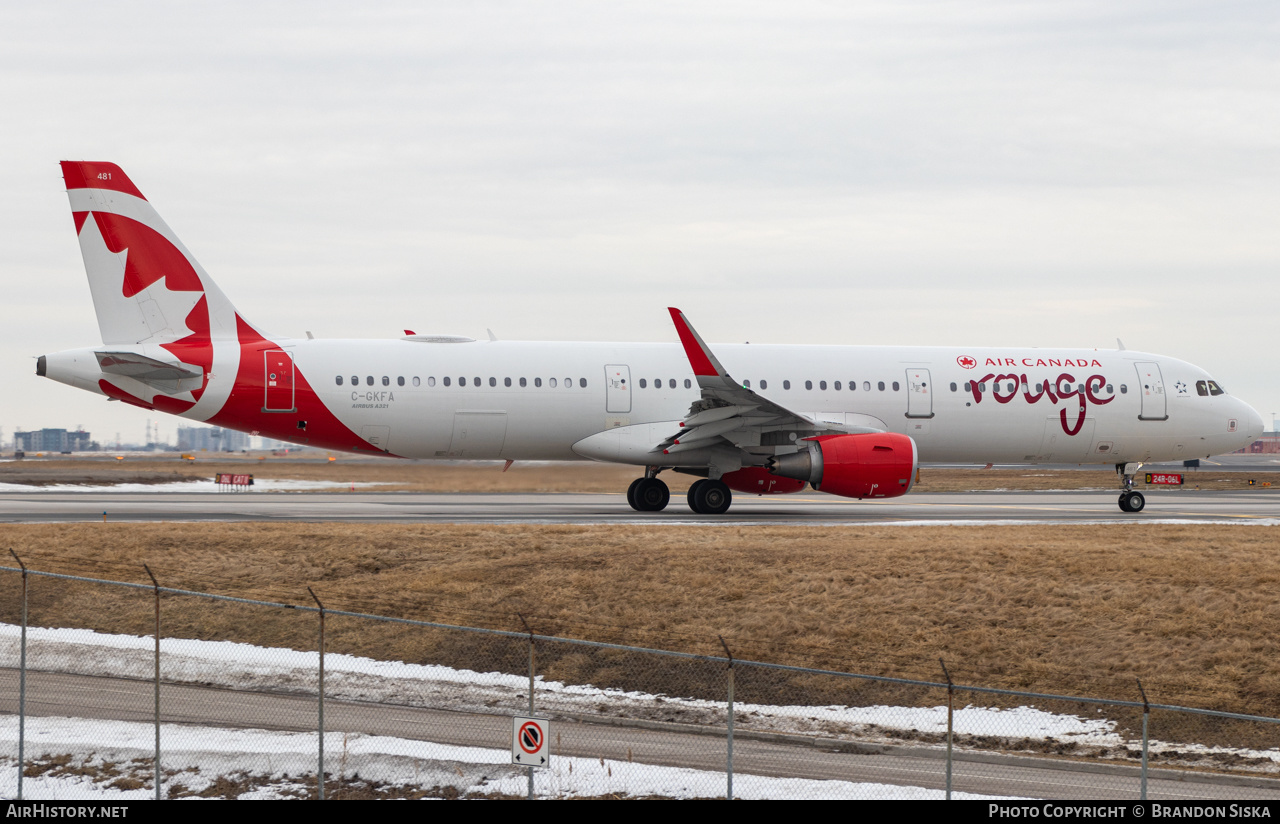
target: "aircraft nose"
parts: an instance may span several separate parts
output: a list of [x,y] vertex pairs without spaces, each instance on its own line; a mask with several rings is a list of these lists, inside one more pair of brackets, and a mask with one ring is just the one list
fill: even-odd
[[1249,432],[1256,436],[1260,436],[1264,430],[1265,425],[1261,414],[1245,403],[1246,415],[1246,420],[1248,420]]
[[1235,413],[1240,423],[1240,433],[1254,440],[1262,434],[1265,425],[1261,415],[1249,405],[1243,401],[1235,398],[1238,408]]

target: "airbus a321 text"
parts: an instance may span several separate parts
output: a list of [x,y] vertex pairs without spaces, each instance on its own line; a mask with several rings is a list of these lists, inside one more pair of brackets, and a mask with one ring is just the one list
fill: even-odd
[[848,498],[890,498],[910,492],[920,462],[1110,464],[1118,468],[1121,511],[1140,512],[1145,503],[1132,478],[1143,462],[1203,457],[1239,449],[1262,433],[1262,419],[1253,408],[1226,393],[1204,370],[1178,359],[1126,350],[767,345],[708,345],[678,309],[669,310],[680,343],[516,342],[413,333],[387,340],[294,339],[275,336],[244,319],[129,178],[114,163],[61,163],[103,344],[39,357],[37,374],[126,403],[285,441],[354,453],[451,460],[593,460],[631,464],[643,470],[627,492],[636,511],[662,511],[670,495],[659,474],[667,469],[703,477],[689,489],[688,504],[696,513],[719,514],[729,509],[733,491],[752,494],[790,494],[806,487]]

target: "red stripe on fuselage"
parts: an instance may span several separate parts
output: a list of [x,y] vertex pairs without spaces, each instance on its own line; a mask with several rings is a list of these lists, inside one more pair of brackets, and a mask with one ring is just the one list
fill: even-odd
[[[207,421],[212,424],[273,438],[322,448],[353,452],[388,454],[359,437],[333,415],[318,397],[295,363],[294,368],[294,412],[262,412],[265,398],[264,352],[283,348],[264,338],[237,315],[236,319],[240,349],[240,363],[233,390],[221,410]],[[306,430],[297,429],[300,421],[306,421]]]

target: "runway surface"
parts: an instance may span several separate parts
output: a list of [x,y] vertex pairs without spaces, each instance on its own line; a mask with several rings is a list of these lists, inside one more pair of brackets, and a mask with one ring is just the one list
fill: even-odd
[[767,497],[736,495],[730,512],[719,516],[694,515],[681,497],[674,496],[666,511],[641,514],[630,509],[622,494],[404,493],[337,492],[329,493],[287,493],[43,492],[0,493],[0,522],[18,523],[103,521],[114,522],[195,521],[425,522],[514,524],[683,524],[734,525],[757,524],[820,525],[1039,523],[1227,523],[1280,524],[1280,491],[1270,488],[1242,491],[1154,490],[1147,492],[1147,508],[1140,514],[1121,513],[1117,505],[1118,491],[933,493],[910,495],[892,500],[856,501],[813,493]]

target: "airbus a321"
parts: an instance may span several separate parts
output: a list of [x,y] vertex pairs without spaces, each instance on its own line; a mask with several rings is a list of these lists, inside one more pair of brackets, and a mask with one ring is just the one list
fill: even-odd
[[641,474],[628,488],[627,500],[636,511],[662,511],[670,494],[659,473],[670,470],[701,476],[688,492],[688,505],[698,514],[727,512],[734,493],[783,495],[806,488],[854,499],[892,498],[911,491],[920,462],[1109,464],[1118,469],[1120,510],[1138,513],[1146,503],[1132,481],[1142,463],[1205,457],[1242,448],[1262,433],[1262,418],[1252,407],[1230,395],[1205,371],[1181,360],[1124,349],[1002,349],[881,346],[707,345],[679,309],[669,309],[679,343],[520,342],[413,333],[386,340],[329,340],[279,337],[244,319],[121,168],[105,161],[61,163],[103,344],[41,356],[37,374],[128,404],[263,436],[330,450],[423,459],[535,461],[588,459],[634,465]]

